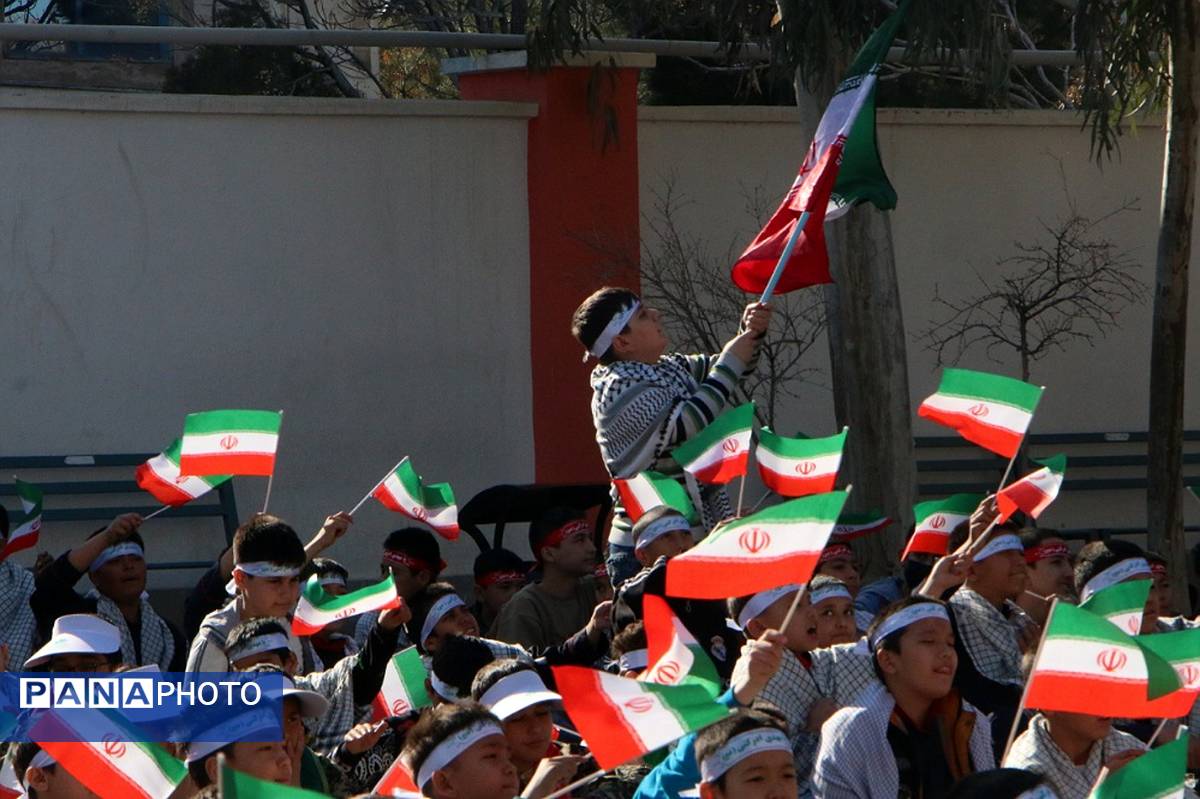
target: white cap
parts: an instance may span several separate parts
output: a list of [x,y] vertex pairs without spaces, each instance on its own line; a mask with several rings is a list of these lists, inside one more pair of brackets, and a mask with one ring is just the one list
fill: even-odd
[[323,717],[329,708],[329,700],[321,694],[311,690],[296,688],[294,681],[289,675],[282,674],[285,686],[282,691],[282,698],[295,698],[299,701],[302,717]]
[[532,669],[522,669],[500,679],[487,690],[480,698],[480,702],[502,721],[534,705],[549,702],[562,701],[561,695],[548,690],[538,674]]
[[50,640],[25,661],[24,668],[29,669],[45,664],[54,656],[69,654],[98,654],[107,655],[119,652],[121,647],[120,633],[115,626],[97,616],[89,614],[70,614],[59,617],[54,623]]
[[187,746],[185,762],[190,764],[204,759],[225,746],[241,741],[276,740],[280,729],[279,718],[276,711],[260,708],[236,715],[223,721],[200,737],[207,740],[190,741]]

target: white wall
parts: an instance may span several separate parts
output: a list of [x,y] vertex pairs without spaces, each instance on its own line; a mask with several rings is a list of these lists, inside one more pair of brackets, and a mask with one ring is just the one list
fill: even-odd
[[[1163,135],[1161,124],[1144,122],[1122,141],[1121,158],[1098,168],[1088,157],[1089,132],[1080,130],[1080,118],[1070,113],[915,110],[884,110],[878,116],[882,158],[900,198],[892,220],[904,318],[911,335],[935,318],[929,301],[937,284],[948,297],[968,297],[976,270],[986,275],[999,258],[1014,254],[1014,241],[1033,242],[1040,232],[1040,219],[1051,223],[1067,211],[1057,166],[1060,160],[1081,213],[1096,217],[1137,196],[1140,210],[1115,217],[1103,232],[1144,265],[1140,276],[1152,287]],[[812,132],[802,131],[796,110],[781,108],[642,108],[639,129],[643,214],[653,214],[653,192],[669,176],[692,203],[680,212],[686,227],[709,242],[718,254],[731,244],[738,253],[758,230],[744,211],[743,193],[759,188],[766,192],[772,210],[793,179]],[[1147,429],[1150,302],[1124,312],[1119,327],[1092,349],[1081,343],[1034,364],[1032,379],[1049,386],[1032,429],[1036,432],[1086,432]],[[1144,498],[1130,491],[1115,496],[1065,495],[1042,519],[1049,526],[1144,525]],[[832,397],[826,388],[813,386],[785,411],[783,427],[830,433],[834,430]],[[937,385],[937,371],[932,354],[912,338],[907,342],[913,407]],[[1015,358],[996,363],[974,351],[960,365],[1019,375]],[[1200,379],[1190,382],[1186,418],[1188,428],[1200,428]],[[1188,346],[1191,365],[1200,357],[1200,325],[1192,324]],[[828,372],[828,350],[823,344],[813,349],[812,363]],[[922,419],[913,424],[917,436],[948,433]],[[1192,291],[1191,318],[1200,318],[1200,292]],[[1200,506],[1185,509],[1189,523],[1200,523]]]
[[[0,96],[0,136],[12,146],[0,166],[0,255],[6,287],[0,294],[0,333],[8,353],[0,386],[0,450],[7,455],[158,450],[180,433],[185,412],[219,407],[283,408],[286,412],[271,507],[307,535],[333,510],[349,508],[405,453],[429,479],[451,481],[461,502],[494,482],[532,480],[528,314],[528,223],[525,196],[525,129],[535,108],[515,103],[347,102],[283,98],[219,98],[10,92]],[[382,535],[402,522],[372,501],[359,513],[356,535],[331,551],[360,577],[373,575]],[[216,525],[197,536],[192,525],[153,520],[145,530],[153,559],[207,558],[216,554]],[[265,479],[239,477],[236,490],[243,516],[261,506]],[[476,548],[467,540],[447,548],[453,572],[468,570]],[[77,531],[49,527],[43,539],[57,553]],[[196,576],[159,574],[157,585],[176,585]]]

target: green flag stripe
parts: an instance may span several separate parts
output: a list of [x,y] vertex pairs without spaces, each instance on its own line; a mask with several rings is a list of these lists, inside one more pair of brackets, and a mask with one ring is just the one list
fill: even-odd
[[940,500],[936,500],[919,503],[914,506],[914,518],[918,522],[932,514],[938,512],[970,515],[985,498],[983,494],[961,493]]
[[830,437],[822,438],[789,438],[778,435],[768,428],[761,428],[758,434],[758,439],[760,446],[782,457],[806,457],[811,458],[829,454],[835,454],[842,451],[846,437],[845,431]]
[[1005,376],[954,368],[945,368],[937,392],[938,394],[985,399],[992,402],[1014,406],[1032,414],[1038,405],[1042,391],[1039,387]]
[[728,715],[728,711],[723,705],[716,703],[707,691],[695,684],[684,684],[672,686],[665,686],[652,683],[643,683],[645,690],[658,695],[664,708],[671,712],[685,730],[695,730],[713,723]]
[[252,410],[217,410],[190,414],[185,419],[185,434],[206,434],[229,431],[244,432],[278,433],[281,425],[281,414],[274,411]]
[[697,434],[674,449],[672,456],[680,463],[690,463],[699,457],[712,446],[735,433],[752,427],[754,418],[754,403],[747,403],[726,411]]

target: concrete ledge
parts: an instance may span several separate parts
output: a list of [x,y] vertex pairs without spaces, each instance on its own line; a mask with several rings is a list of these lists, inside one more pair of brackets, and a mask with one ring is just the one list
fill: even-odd
[[[1038,110],[926,109],[879,109],[876,114],[879,125],[940,126],[1045,127],[1049,126],[1082,127],[1084,120],[1082,113],[1074,111]],[[796,124],[800,122],[800,114],[794,107],[782,106],[641,106],[639,110],[639,122],[682,122],[738,124],[759,123]],[[1154,117],[1141,117],[1136,122],[1137,127],[1160,128],[1164,125],[1164,117],[1159,115]]]
[[[471,73],[521,69],[528,68],[528,51],[520,50],[489,54],[485,56],[443,59],[441,63],[441,73],[448,75],[458,75]],[[589,68],[596,65],[643,69],[653,68],[656,63],[656,55],[648,53],[639,53],[584,51],[574,55],[567,55],[561,66],[568,67],[584,67]]]
[[537,117],[537,104],[509,102],[480,102],[449,100],[371,100],[331,98],[157,94],[24,89],[0,89],[0,112],[36,110],[105,113],[137,113],[314,116],[446,117],[504,118],[527,119]]

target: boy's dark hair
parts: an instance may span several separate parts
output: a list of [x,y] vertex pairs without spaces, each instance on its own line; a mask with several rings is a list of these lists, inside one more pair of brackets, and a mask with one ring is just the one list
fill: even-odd
[[644,623],[640,619],[628,625],[614,637],[610,646],[610,657],[617,659],[629,652],[647,648],[647,641],[644,629]]
[[[41,749],[39,744],[27,741],[18,743],[13,746],[9,755],[13,768],[14,773],[21,786],[25,787],[26,795],[31,799],[36,799],[37,793],[35,789],[25,786],[24,777],[25,772],[29,767],[32,760]],[[43,770],[52,774],[57,767],[56,763],[43,767]]]
[[[604,287],[589,296],[574,312],[571,323],[571,334],[582,344],[585,349],[590,351],[597,339],[616,313],[639,299],[635,293],[626,288]],[[615,358],[611,346],[599,358],[600,364],[611,364]],[[620,333],[625,333],[629,328],[625,327]]]
[[1023,548],[1027,551],[1041,544],[1047,540],[1056,538],[1062,540],[1062,533],[1056,530],[1047,528],[1025,528],[1020,531],[1019,535]]
[[[478,722],[491,720],[499,726],[500,723],[493,714],[474,702],[465,702],[460,704],[443,704],[425,710],[417,722],[407,733],[402,757],[414,776],[418,774],[425,760],[437,745],[452,735]],[[417,786],[423,790],[426,786]]]
[[302,568],[307,559],[303,545],[293,528],[281,519],[269,514],[257,513],[235,531],[232,548],[235,564],[254,562],[267,562]]
[[1095,541],[1087,543],[1079,552],[1076,559],[1074,576],[1076,591],[1081,592],[1085,584],[1098,574],[1122,561],[1137,558],[1145,558],[1145,552],[1137,544],[1119,539],[1111,539],[1107,541]]
[[435,579],[445,567],[440,552],[440,547],[434,534],[427,529],[414,526],[409,526],[394,530],[386,536],[383,546],[384,550],[403,552],[423,562],[431,573],[431,579]]
[[633,525],[631,533],[632,540],[636,543],[638,537],[643,530],[651,524],[667,516],[677,516],[686,520],[686,517],[676,509],[666,505],[662,505],[651,509],[640,516],[638,520]]
[[966,776],[946,794],[946,799],[1014,799],[1040,785],[1045,781],[1043,776],[1029,771],[1013,768],[1000,768],[979,772]]
[[[227,635],[224,648],[226,652],[231,652],[249,642],[256,637],[277,633],[287,637],[289,632],[277,619],[269,617],[257,617],[242,622],[233,627]],[[291,652],[290,648],[285,648],[272,651],[278,654],[284,661]]]
[[[786,726],[780,719],[761,710],[753,709],[740,709],[733,714],[704,729],[697,735],[695,745],[695,760],[698,765],[715,753],[733,737],[742,733],[762,728],[776,729],[787,734]],[[724,789],[724,774],[716,782],[717,786]]]
[[738,597],[730,597],[726,599],[726,608],[730,619],[736,621],[754,594],[749,594]]
[[1164,566],[1168,565],[1166,558],[1157,552],[1148,549],[1143,553],[1146,559],[1151,565],[1155,564]]
[[[970,531],[970,520],[966,519],[958,524],[951,533],[948,542],[948,552],[954,552],[968,539]],[[988,541],[1001,535],[1008,534],[1020,535],[1022,528],[1010,519],[1006,523],[997,524],[988,535]]]
[[190,775],[198,788],[204,789],[215,785],[209,778],[204,765],[211,759],[216,757],[221,754],[228,755],[234,745],[234,741],[225,745],[200,759],[186,763],[187,769]]
[[480,701],[482,696],[501,679],[510,675],[523,671],[534,671],[533,664],[512,658],[499,658],[481,668],[475,677],[470,689],[471,698],[475,701]]
[[319,579],[331,575],[336,575],[341,577],[343,581],[348,582],[350,578],[348,570],[341,564],[334,559],[323,557],[315,557],[302,568],[300,576],[301,582],[305,582],[310,577],[315,574]]
[[[133,531],[124,541],[135,543],[145,551],[145,545],[143,539],[138,531]],[[96,530],[88,535],[88,540],[107,531],[107,526],[105,526]],[[7,536],[7,528],[5,531],[5,536]]]
[[459,696],[468,696],[477,673],[496,659],[490,648],[481,639],[471,636],[453,636],[442,643],[432,658],[431,669],[441,681],[455,688]]
[[552,534],[568,522],[583,520],[587,517],[584,512],[577,508],[562,506],[556,506],[548,509],[530,523],[528,537],[530,549],[535,558],[540,562],[540,551],[545,540]]
[[424,641],[418,640],[427,616],[437,600],[444,596],[457,593],[453,585],[447,582],[436,582],[430,584],[417,596],[412,599],[411,603],[412,617],[405,627],[409,639],[418,647],[419,651],[424,652]]
[[527,573],[529,568],[525,561],[515,553],[502,547],[496,547],[482,551],[476,558],[473,565],[473,575],[477,580],[488,574],[503,571],[513,571],[523,575]]
[[[876,631],[887,618],[899,611],[910,606],[925,603],[935,603],[947,608],[946,603],[941,600],[923,596],[908,596],[890,603],[879,613],[868,628],[866,636],[868,642],[872,641]],[[906,627],[892,633],[882,640],[881,646],[875,647],[871,653],[871,661],[876,676],[882,685],[884,682],[884,675],[875,654],[875,649],[881,649],[898,654],[900,650],[900,640],[908,628]]]

